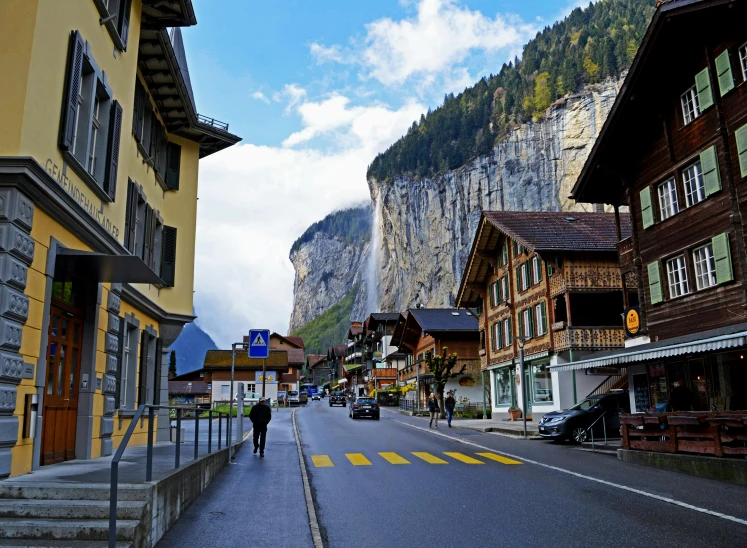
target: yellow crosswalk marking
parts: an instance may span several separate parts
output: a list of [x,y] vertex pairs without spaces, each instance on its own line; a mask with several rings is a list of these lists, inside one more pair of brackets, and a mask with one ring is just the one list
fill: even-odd
[[461,453],[455,452],[445,452],[444,454],[455,459],[467,464],[485,464],[481,461],[468,456]]
[[370,461],[361,453],[350,453],[345,455],[352,464],[356,466],[368,466],[372,465],[371,461]]
[[335,467],[328,455],[312,455],[312,460],[315,467]]
[[523,464],[522,462],[501,456],[494,453],[480,452],[476,454],[482,457],[496,461],[504,464],[511,465],[516,465]]
[[431,464],[448,464],[448,462],[442,459],[430,454],[426,452],[412,452],[413,455]]
[[393,452],[379,452],[379,455],[390,463],[393,464],[410,464],[410,461],[409,461],[397,454]]

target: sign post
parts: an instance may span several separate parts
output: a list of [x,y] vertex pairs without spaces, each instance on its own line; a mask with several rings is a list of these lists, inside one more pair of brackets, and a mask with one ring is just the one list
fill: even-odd
[[248,358],[260,358],[263,360],[262,379],[262,397],[265,397],[266,393],[266,360],[269,356],[270,331],[267,329],[252,329],[249,333],[249,343]]

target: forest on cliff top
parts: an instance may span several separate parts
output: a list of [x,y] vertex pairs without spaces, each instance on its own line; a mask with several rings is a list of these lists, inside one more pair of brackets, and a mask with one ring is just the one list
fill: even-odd
[[547,27],[524,46],[522,57],[503,65],[499,73],[482,78],[473,86],[456,96],[452,93],[445,96],[443,105],[421,116],[420,121],[414,121],[407,134],[374,159],[367,172],[369,178],[385,181],[399,174],[423,177],[460,167],[476,156],[486,154],[516,125],[541,118],[553,102],[590,84],[599,83],[610,77],[617,77],[630,66],[655,10],[655,0],[601,0],[583,9],[577,8],[565,19]]

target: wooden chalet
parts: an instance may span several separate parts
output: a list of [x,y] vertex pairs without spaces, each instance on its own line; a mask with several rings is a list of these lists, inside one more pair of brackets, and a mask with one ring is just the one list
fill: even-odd
[[364,349],[366,353],[366,360],[368,371],[368,384],[369,392],[374,389],[380,389],[398,385],[397,363],[393,361],[392,355],[396,354],[398,349],[390,344],[396,326],[400,317],[398,313],[371,313],[364,323],[364,330],[366,334],[364,341]]
[[637,411],[662,410],[671,407],[673,387],[684,384],[693,398],[686,406],[695,410],[747,410],[747,305],[745,219],[747,206],[747,29],[743,23],[747,15],[747,2],[693,0],[662,3],[657,9],[625,81],[571,194],[579,202],[611,204],[614,208],[629,207],[633,233],[618,242],[620,268],[633,279],[642,298],[637,312],[641,322],[630,347],[602,358],[577,362],[566,368],[627,365],[631,388],[631,407]]
[[364,359],[364,348],[365,330],[362,322],[352,322],[347,334],[347,349],[344,361],[344,372],[350,388],[353,394],[360,395],[364,395],[367,390],[366,381],[364,380],[366,376],[366,365]]
[[[523,407],[523,394],[526,389],[528,414],[533,411],[538,414],[569,407],[588,394],[619,387],[627,379],[619,374],[557,376],[550,371],[550,365],[567,362],[595,351],[624,347],[624,331],[620,321],[623,310],[623,283],[616,253],[617,236],[615,216],[610,213],[484,211],[479,223],[457,297],[457,305],[474,310],[479,316],[481,368],[489,371],[493,411],[506,412],[510,406]],[[521,380],[519,372],[519,350],[524,345],[525,375]],[[630,234],[629,223],[623,221],[620,226],[622,236]]]
[[458,369],[463,365],[467,366],[462,376],[449,381],[446,386],[446,390],[456,390],[457,397],[463,397],[475,401],[482,401],[480,377],[479,333],[478,321],[469,310],[455,308],[441,309],[408,309],[402,313],[393,334],[391,343],[407,356],[406,366],[398,372],[400,385],[417,384],[416,393],[420,397],[421,409],[430,392],[434,391],[433,376],[425,362],[426,353],[440,354],[445,347],[449,354],[455,353],[459,356]]
[[342,344],[329,347],[326,356],[326,361],[327,365],[330,369],[330,390],[346,390],[347,388],[348,379],[343,374],[343,366],[345,361],[345,357],[347,353],[347,345]]

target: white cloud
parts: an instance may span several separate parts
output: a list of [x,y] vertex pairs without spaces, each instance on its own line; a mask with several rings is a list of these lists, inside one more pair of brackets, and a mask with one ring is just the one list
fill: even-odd
[[316,102],[303,100],[306,94],[296,87],[293,92],[284,96],[286,100],[297,99],[292,111],[300,115],[303,128],[295,139],[295,144],[303,143],[316,136],[330,134],[338,144],[331,153],[311,148],[268,147],[249,144],[233,146],[200,162],[200,188],[195,269],[195,306],[199,313],[201,326],[213,336],[219,346],[226,347],[251,328],[268,328],[285,334],[291,312],[294,271],[288,255],[292,243],[309,225],[335,210],[370,200],[365,177],[366,168],[373,158],[403,134],[424,109],[423,105],[408,100],[400,109],[394,110],[382,104],[367,106],[353,106],[347,97],[336,94]]
[[294,107],[305,99],[307,92],[305,89],[294,83],[295,84],[286,84],[281,92],[273,93],[273,101],[280,102],[287,101],[285,112],[286,114],[290,114]]
[[366,35],[361,44],[352,46],[352,51],[344,53],[338,45],[327,47],[312,43],[311,52],[319,59],[361,64],[364,78],[372,78],[388,86],[400,86],[415,77],[431,84],[437,77],[451,74],[472,52],[479,51],[491,54],[502,51],[508,54],[518,50],[537,30],[535,26],[522,22],[518,17],[498,14],[493,18],[459,5],[456,0],[420,0],[416,8],[415,16],[396,21],[389,18],[382,18],[366,25]]
[[270,104],[270,100],[265,95],[265,94],[260,91],[257,91],[252,94],[252,98],[259,100],[268,104]]

